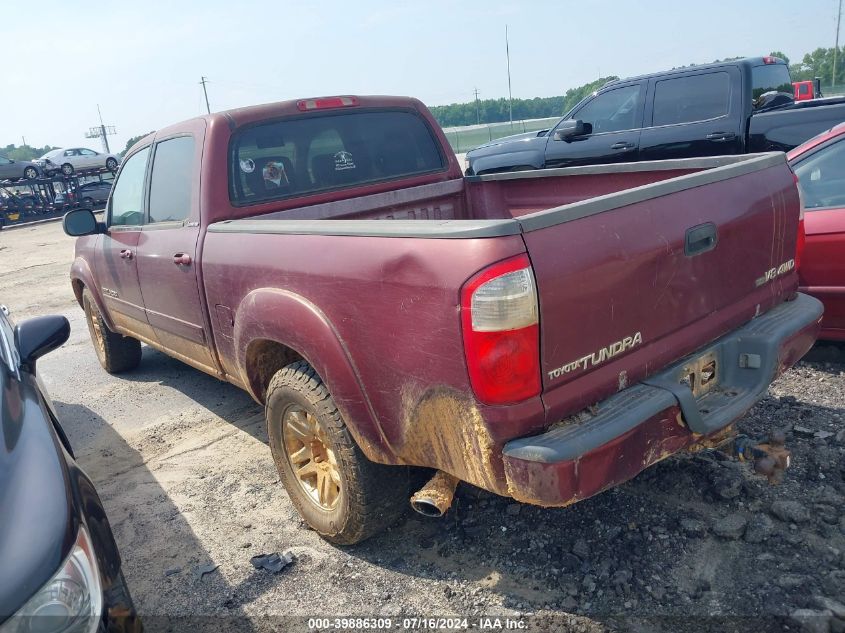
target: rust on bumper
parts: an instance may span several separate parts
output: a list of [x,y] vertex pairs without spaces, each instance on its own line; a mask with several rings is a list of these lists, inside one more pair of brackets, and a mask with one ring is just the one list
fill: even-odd
[[[649,466],[682,449],[717,445],[730,438],[733,423],[765,395],[771,381],[802,357],[812,346],[820,327],[821,303],[809,297],[799,294],[796,299],[781,305],[655,376],[614,395],[597,405],[594,416],[573,424],[554,425],[544,434],[512,440],[504,446],[503,461],[509,495],[518,500],[542,506],[565,506],[627,481]],[[684,370],[694,365],[709,366],[717,358],[719,384],[698,392],[683,381]]]

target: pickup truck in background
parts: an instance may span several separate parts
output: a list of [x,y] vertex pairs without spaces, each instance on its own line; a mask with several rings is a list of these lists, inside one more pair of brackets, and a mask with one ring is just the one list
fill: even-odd
[[129,371],[141,362],[141,342],[247,390],[265,409],[271,451],[292,503],[315,530],[334,543],[355,543],[388,526],[408,504],[410,466],[437,470],[432,480],[411,498],[416,510],[436,516],[446,511],[458,480],[528,503],[562,507],[612,487],[678,450],[729,437],[733,423],[764,395],[770,382],[804,355],[815,339],[822,311],[819,301],[798,293],[794,263],[801,210],[798,187],[782,153],[562,169],[464,178],[447,140],[424,105],[412,98],[343,96],[284,102],[211,114],[163,129],[132,146],[117,175],[102,224],[88,208],[71,211],[63,218],[66,233],[79,237],[71,270],[72,289],[85,312],[98,359],[108,372]]
[[821,98],[824,96],[821,90],[821,79],[817,77],[812,80],[797,81],[793,82],[794,93],[793,95],[795,101],[803,101]]
[[845,119],[845,97],[795,101],[788,66],[779,58],[764,56],[683,68],[610,82],[578,104],[551,129],[501,138],[469,151],[466,156],[468,175],[544,168],[777,151],[787,151]]

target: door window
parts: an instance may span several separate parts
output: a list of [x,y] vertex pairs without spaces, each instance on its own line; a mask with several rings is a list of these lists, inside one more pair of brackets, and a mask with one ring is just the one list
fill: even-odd
[[143,219],[144,185],[147,161],[149,153],[149,146],[135,154],[125,161],[122,169],[113,187],[110,205],[110,226],[142,225]]
[[190,136],[183,136],[157,143],[153,160],[149,206],[149,222],[183,221],[189,217],[191,208],[192,181],[194,160],[194,139]]
[[653,112],[653,125],[658,126],[679,124],[714,119],[728,114],[730,101],[730,76],[726,71],[705,74],[693,75],[660,81],[656,82]]
[[819,150],[795,166],[794,170],[799,179],[804,201],[805,209],[809,211],[826,208],[837,207],[845,207],[845,139]]
[[593,134],[622,131],[640,127],[637,115],[639,108],[641,89],[640,83],[611,90],[600,94],[586,104],[574,114],[573,118],[581,120],[592,125]]
[[0,157],[0,165],[6,164],[10,164],[11,162],[10,160],[3,157]]
[[80,149],[79,151],[80,155],[85,156],[95,156],[98,154],[97,153],[89,149]]

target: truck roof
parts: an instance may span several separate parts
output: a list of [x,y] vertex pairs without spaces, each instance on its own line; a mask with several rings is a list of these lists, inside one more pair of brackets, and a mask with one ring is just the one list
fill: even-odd
[[641,80],[681,73],[688,72],[692,70],[707,70],[720,67],[742,65],[750,67],[766,64],[779,64],[786,65],[786,62],[780,58],[767,56],[765,57],[749,57],[698,65],[694,65],[676,68],[666,71],[662,71],[612,80],[603,87],[631,81]]
[[[354,95],[313,97],[275,102],[220,111],[200,116],[188,120],[205,120],[209,123],[221,123],[233,129],[251,123],[276,118],[299,115],[316,110],[342,109],[346,107],[381,108],[399,108],[412,109],[425,113],[425,106],[416,98],[401,96],[369,95],[362,96]],[[175,131],[184,127],[187,120],[166,127],[158,131],[158,135],[166,135],[171,129]],[[347,100],[344,105],[340,100]]]

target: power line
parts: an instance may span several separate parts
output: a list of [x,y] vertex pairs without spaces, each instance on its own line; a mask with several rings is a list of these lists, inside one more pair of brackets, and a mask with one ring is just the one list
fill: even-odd
[[204,76],[201,77],[201,82],[199,82],[202,86],[206,104],[208,114],[210,114],[210,107],[208,99],[207,90],[206,88],[207,78]]

